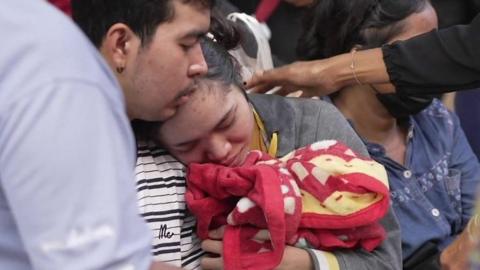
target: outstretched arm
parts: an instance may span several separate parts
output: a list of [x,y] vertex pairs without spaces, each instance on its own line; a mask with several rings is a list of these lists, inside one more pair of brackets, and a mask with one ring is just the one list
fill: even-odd
[[392,82],[395,87],[390,86],[378,90],[387,94],[395,91],[410,94],[428,94],[480,87],[480,51],[476,48],[480,47],[480,15],[478,15],[470,25],[457,26],[424,34],[406,41],[399,42],[379,48],[343,54],[325,59],[312,61],[298,62],[275,69],[258,73],[247,83],[247,88],[252,88],[254,92],[265,92],[276,86],[283,87],[279,94],[285,94],[301,89],[309,95],[325,96],[332,93],[346,86],[361,83],[379,84]]

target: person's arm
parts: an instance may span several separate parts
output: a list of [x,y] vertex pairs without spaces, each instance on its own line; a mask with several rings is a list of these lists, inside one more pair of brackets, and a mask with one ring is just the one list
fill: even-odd
[[[106,90],[100,90],[96,83],[83,83],[73,79],[39,86],[0,109],[0,136],[1,140],[0,157],[1,186],[16,224],[33,269],[149,269],[152,260],[150,253],[151,234],[138,212],[134,183],[133,170],[135,156],[133,138],[119,93],[114,98],[105,96]],[[118,91],[113,87],[108,91]]]
[[480,86],[480,44],[480,15],[477,15],[470,25],[456,26],[441,30],[432,32],[416,37],[404,42],[399,42],[382,48],[385,62],[390,77],[398,92],[409,94],[426,94],[439,93],[457,90],[470,89]]
[[[348,53],[321,60],[297,62],[275,69],[257,73],[252,78],[246,85],[255,92],[265,92],[276,86],[283,87],[279,94],[286,94],[298,90],[304,90],[310,95],[324,96],[332,93],[346,86],[360,83],[380,84],[392,82],[395,86],[397,91],[409,94],[430,94],[480,87],[480,53],[478,49],[480,45],[480,15],[478,15],[470,25],[453,27],[420,35],[409,40],[399,42],[374,49],[359,51],[354,54]],[[395,88],[390,87],[378,89],[387,93],[395,92]]]
[[[326,59],[307,61],[300,61],[274,69],[257,72],[247,83],[247,88],[250,88],[253,92],[264,93],[277,86],[282,87],[276,94],[284,95],[299,90],[303,90],[307,96],[324,96],[332,93],[346,86],[356,84],[358,78],[361,83],[389,83],[389,78],[383,58],[382,50],[379,48],[355,52],[354,55],[350,53],[342,54]],[[387,92],[394,92],[393,87],[389,87]],[[354,69],[351,68],[353,62]]]

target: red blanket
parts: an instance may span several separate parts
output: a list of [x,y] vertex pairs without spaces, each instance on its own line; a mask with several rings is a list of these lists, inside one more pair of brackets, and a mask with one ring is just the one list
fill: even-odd
[[281,159],[275,159],[260,151],[252,151],[242,166],[234,168],[213,164],[191,164],[188,170],[186,200],[189,208],[197,218],[197,232],[200,238],[204,239],[208,238],[208,231],[227,224],[223,242],[224,265],[226,269],[272,269],[280,263],[286,244],[328,250],[339,248],[363,248],[370,251],[380,244],[386,235],[378,220],[388,211],[389,197],[387,176],[383,166],[368,158],[359,157],[345,146],[335,141],[322,141],[294,151]]

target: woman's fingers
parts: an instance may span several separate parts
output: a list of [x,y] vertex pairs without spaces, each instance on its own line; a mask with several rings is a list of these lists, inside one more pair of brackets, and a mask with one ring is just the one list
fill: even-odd
[[[219,269],[223,269],[223,259],[222,255],[223,251],[223,245],[222,241],[215,240],[211,240],[207,239],[209,240],[204,240],[201,245],[203,250],[207,253],[206,254],[201,260],[201,263],[202,269],[210,269],[214,270]],[[222,235],[223,237],[223,232]]]
[[225,230],[225,226],[222,226],[218,228],[213,230],[209,231],[209,237],[212,239],[219,240],[223,239],[224,232]]
[[283,86],[285,82],[284,77],[285,71],[286,70],[282,67],[274,69],[263,71],[257,71],[252,77],[246,84],[247,89],[253,92],[260,93],[264,93],[268,91],[277,86]]
[[204,256],[201,260],[200,264],[202,269],[211,270],[217,270],[223,269],[223,258],[221,257],[217,257],[213,258],[213,257]]
[[216,240],[212,240],[208,239],[203,241],[202,240],[201,246],[204,251],[209,253],[216,254],[220,255],[221,257],[223,250],[223,246],[222,241]]

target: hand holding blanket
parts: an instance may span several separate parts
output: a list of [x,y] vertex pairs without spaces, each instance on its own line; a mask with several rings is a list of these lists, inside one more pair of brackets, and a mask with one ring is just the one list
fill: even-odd
[[225,269],[272,269],[280,263],[285,245],[307,246],[325,250],[340,248],[362,248],[371,251],[385,239],[385,232],[378,222],[388,210],[389,196],[387,175],[383,166],[368,158],[359,157],[344,145],[333,140],[318,142],[292,152],[282,158],[277,159],[259,151],[252,151],[242,166],[233,168],[212,164],[191,164],[188,170],[186,200],[189,208],[197,218],[197,232],[200,238],[204,239],[208,238],[208,231],[226,224],[223,251]]

